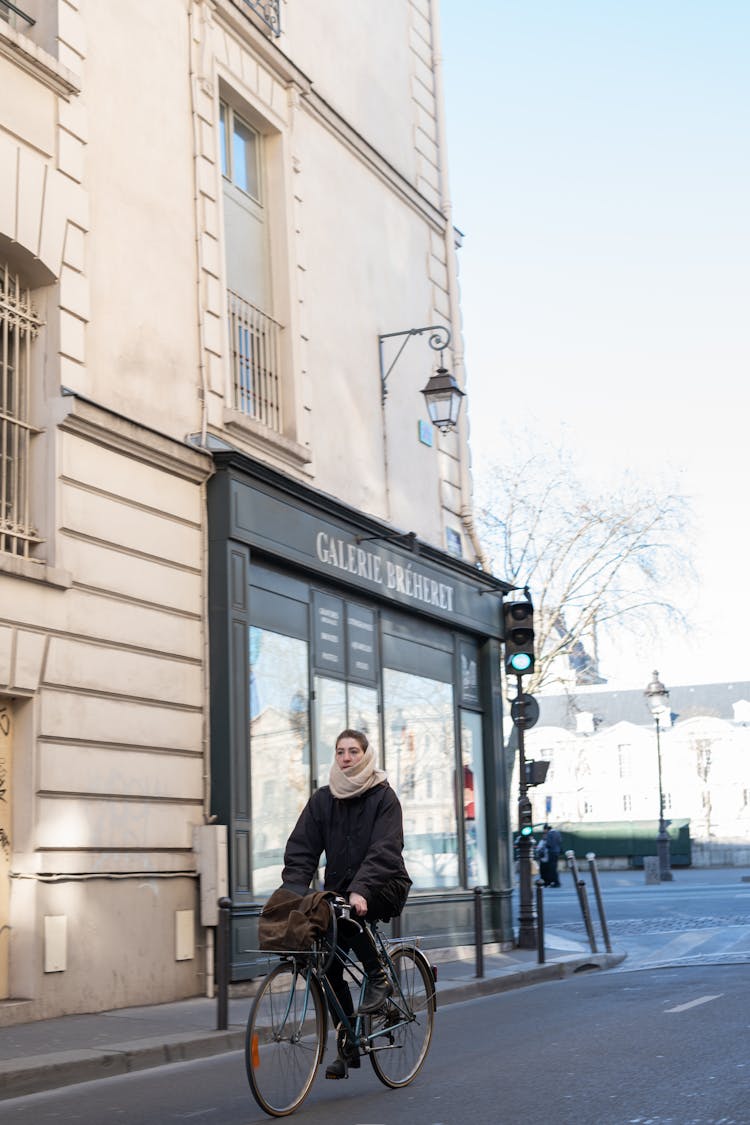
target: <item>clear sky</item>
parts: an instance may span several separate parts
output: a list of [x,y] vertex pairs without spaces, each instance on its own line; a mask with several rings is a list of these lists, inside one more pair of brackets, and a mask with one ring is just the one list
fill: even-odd
[[603,652],[603,672],[613,682],[645,687],[653,667],[670,684],[750,680],[750,621],[746,577],[749,568],[750,384],[750,0],[441,0],[442,45],[454,224],[466,235],[459,260],[473,454],[479,471],[499,443],[509,441],[508,418],[526,416],[545,438],[561,436],[593,475],[612,476],[629,469],[660,487],[676,488],[691,497],[695,520],[695,561],[700,579],[689,608],[696,631],[689,636],[663,635],[654,649]]

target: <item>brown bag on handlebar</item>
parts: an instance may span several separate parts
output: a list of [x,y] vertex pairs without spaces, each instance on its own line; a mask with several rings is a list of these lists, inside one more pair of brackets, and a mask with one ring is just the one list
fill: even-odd
[[287,952],[310,949],[315,939],[324,935],[330,926],[331,912],[327,901],[334,896],[329,892],[310,892],[302,896],[280,886],[270,897],[263,908],[259,922],[259,946],[261,950],[272,952]]

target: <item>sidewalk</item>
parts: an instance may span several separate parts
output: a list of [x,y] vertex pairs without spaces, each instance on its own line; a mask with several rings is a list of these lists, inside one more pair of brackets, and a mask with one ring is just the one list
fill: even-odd
[[[91,1015],[75,1015],[13,1026],[0,1030],[0,1100],[176,1062],[186,1061],[244,1048],[244,1029],[252,999],[246,997],[229,1001],[228,1030],[217,1032],[217,1001],[200,997],[168,1004],[117,1010]],[[438,1013],[444,1005],[563,977],[588,969],[613,967],[623,961],[625,953],[590,954],[582,943],[546,933],[546,962],[538,965],[536,950],[496,951],[496,947],[485,947],[483,976],[477,979],[474,949],[468,948],[428,952],[438,971],[437,987]]]

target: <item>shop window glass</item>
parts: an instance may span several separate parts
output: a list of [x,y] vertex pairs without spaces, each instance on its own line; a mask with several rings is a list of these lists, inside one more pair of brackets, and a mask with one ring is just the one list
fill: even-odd
[[336,737],[346,725],[346,687],[345,682],[317,676],[315,680],[315,739],[318,787],[327,784],[330,765],[333,759]]
[[378,713],[378,697],[377,690],[360,685],[347,684],[347,726],[364,732],[373,748],[377,765],[381,763],[381,755]]
[[455,796],[455,754],[453,688],[450,684],[386,668],[384,672],[384,700],[386,747],[385,763],[389,780],[398,794],[403,807],[405,836],[405,861],[416,889],[458,886],[458,841]]
[[270,893],[280,884],[284,849],[287,838],[310,794],[310,761],[308,675],[308,647],[306,642],[263,629],[250,627],[250,742],[252,785],[253,842],[252,847],[254,894]]
[[486,830],[484,816],[485,805],[482,754],[482,717],[479,713],[462,710],[460,715],[461,723],[461,744],[467,884],[471,887],[488,884]]
[[380,763],[380,745],[377,702],[377,690],[324,677],[315,677],[316,746],[318,786],[328,784],[328,773],[335,747],[335,741],[341,730],[348,727],[364,731],[375,752],[376,762]]

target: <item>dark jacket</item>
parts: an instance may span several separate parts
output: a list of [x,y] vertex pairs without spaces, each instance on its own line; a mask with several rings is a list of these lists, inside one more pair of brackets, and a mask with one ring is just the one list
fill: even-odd
[[401,913],[411,884],[402,856],[404,842],[401,804],[393,790],[386,780],[357,797],[335,799],[327,785],[318,789],[309,800],[287,842],[282,879],[284,886],[301,892],[308,888],[324,851],[326,858],[324,889],[346,895],[355,891],[368,901],[368,916],[386,920]]

